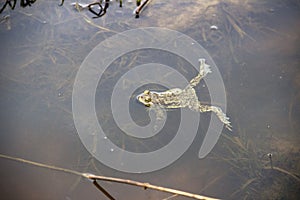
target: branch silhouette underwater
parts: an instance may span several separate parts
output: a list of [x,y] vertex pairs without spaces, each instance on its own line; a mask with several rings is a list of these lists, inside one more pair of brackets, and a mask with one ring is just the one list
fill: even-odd
[[125,184],[144,188],[145,189],[151,189],[155,190],[172,194],[178,196],[183,196],[188,197],[193,199],[206,200],[218,200],[215,198],[213,198],[201,195],[191,193],[183,191],[170,188],[153,185],[149,183],[135,181],[131,180],[105,176],[101,176],[88,173],[83,173],[73,170],[55,166],[32,161],[20,158],[10,156],[2,154],[0,154],[0,158],[6,159],[35,166],[48,169],[62,172],[71,174],[85,178],[91,180],[96,188],[102,192],[108,199],[112,200],[116,199],[98,183],[97,180]]

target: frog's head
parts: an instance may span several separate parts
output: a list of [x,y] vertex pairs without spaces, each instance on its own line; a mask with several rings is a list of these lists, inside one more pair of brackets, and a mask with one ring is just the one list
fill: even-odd
[[151,92],[149,90],[145,90],[143,93],[137,96],[137,100],[141,103],[148,107],[149,107],[154,103],[150,102],[152,101],[151,96]]

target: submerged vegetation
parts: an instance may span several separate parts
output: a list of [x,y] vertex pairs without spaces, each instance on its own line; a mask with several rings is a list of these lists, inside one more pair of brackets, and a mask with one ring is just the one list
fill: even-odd
[[[16,5],[17,1],[18,0],[6,0],[4,4],[0,10],[0,14],[4,11],[7,6],[9,6],[13,11]],[[24,8],[25,7],[30,6],[37,1],[35,0],[20,0],[20,6]]]
[[[282,152],[284,138],[278,138],[274,136],[270,138],[268,136],[260,138],[261,141],[254,143],[253,139],[247,138],[247,134],[241,133],[243,135],[236,136],[222,135],[222,144],[214,154],[209,158],[214,159],[218,162],[227,162],[229,169],[229,173],[226,178],[235,177],[236,190],[230,194],[230,199],[297,199],[299,196],[300,176],[299,172],[300,168],[299,158],[300,154],[299,147],[291,142],[287,143]],[[282,141],[274,146],[273,141]]]
[[[111,1],[109,0],[99,0],[94,2],[86,4],[87,3],[80,3],[76,2],[70,3],[79,11],[80,11],[84,9],[88,9],[95,17],[92,18],[97,18],[101,17],[105,15]],[[149,4],[151,0],[144,0],[142,3],[141,0],[136,0],[136,7],[133,12],[135,14],[136,18],[139,18],[139,16],[143,9]],[[13,11],[16,5],[17,1],[18,0],[6,0],[1,9],[0,10],[0,14],[4,11],[7,6],[9,6]],[[25,7],[30,6],[36,2],[36,0],[20,0],[20,6],[24,8]],[[119,0],[119,7],[123,7],[123,1]],[[61,2],[58,6],[63,6],[64,4],[64,0],[61,0]]]

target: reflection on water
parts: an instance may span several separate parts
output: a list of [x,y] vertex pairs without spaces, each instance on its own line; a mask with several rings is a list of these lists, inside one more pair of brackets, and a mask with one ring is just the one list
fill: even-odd
[[[91,173],[129,178],[227,199],[297,199],[300,184],[299,180],[300,162],[299,140],[300,92],[299,49],[300,21],[299,2],[247,1],[229,0],[221,3],[217,0],[207,3],[191,1],[177,2],[153,1],[137,20],[132,15],[133,5],[125,2],[120,9],[118,3],[112,4],[107,14],[102,18],[93,20],[88,12],[77,12],[66,1],[63,7],[57,7],[58,2],[40,0],[30,7],[6,10],[1,14],[0,33],[1,50],[0,55],[0,91],[1,127],[0,153]],[[197,153],[209,121],[209,115],[201,115],[201,122],[197,137],[190,149],[174,164],[164,169],[148,174],[126,174],[112,170],[91,158],[79,140],[72,120],[71,99],[74,80],[80,65],[89,52],[100,42],[113,34],[133,28],[147,26],[161,26],[171,28],[187,34],[205,47],[213,58],[222,74],[227,92],[228,104],[228,114],[231,118],[234,129],[232,134],[224,133],[214,149],[206,159],[198,160]],[[0,186],[3,190],[2,197],[6,199],[63,199],[104,198],[90,183],[69,175],[29,166],[1,159],[1,177]],[[195,73],[182,59],[152,51],[140,51],[125,55],[114,62],[97,89],[96,101],[97,115],[108,131],[108,137],[121,147],[128,150],[140,152],[159,148],[172,139],[175,127],[169,125],[166,132],[149,141],[138,141],[118,132],[114,127],[108,107],[112,86],[123,73],[135,66],[155,59],[177,69],[186,77],[193,77]],[[163,199],[169,195],[161,193],[106,183],[102,185],[118,199]],[[137,124],[147,123],[148,118],[143,106],[131,101],[130,111]],[[209,95],[205,88],[199,88],[202,100],[209,101]],[[148,87],[155,89],[164,89],[155,84],[141,87],[138,93]],[[170,113],[170,120],[177,120],[178,112]]]

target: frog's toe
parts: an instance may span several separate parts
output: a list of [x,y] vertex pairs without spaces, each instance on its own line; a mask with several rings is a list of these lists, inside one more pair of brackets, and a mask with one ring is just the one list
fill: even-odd
[[200,58],[197,60],[201,63],[205,63],[205,59],[204,58]]
[[200,65],[200,73],[205,75],[212,72],[210,67],[211,66],[205,63],[205,59],[201,58],[199,59]]
[[232,127],[231,122],[230,122],[228,117],[226,117],[226,118],[223,123],[224,123],[226,128],[231,131],[232,131]]
[[230,131],[232,131],[232,126],[230,124],[226,124],[225,127],[226,128]]

